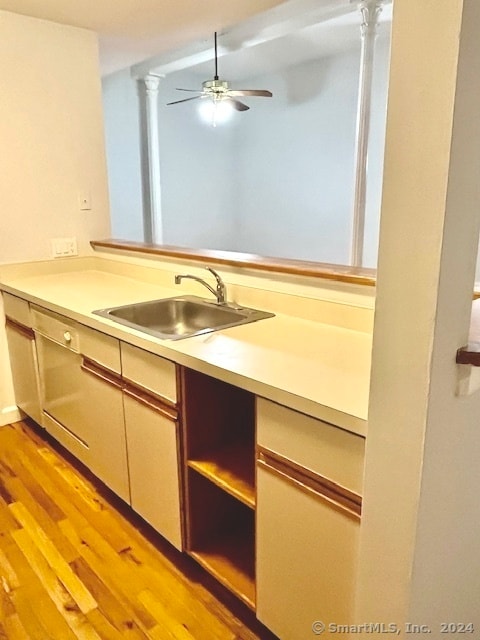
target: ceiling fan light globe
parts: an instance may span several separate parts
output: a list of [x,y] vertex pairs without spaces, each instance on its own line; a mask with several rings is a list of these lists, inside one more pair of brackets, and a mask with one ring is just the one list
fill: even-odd
[[200,117],[205,122],[215,127],[218,124],[222,124],[228,121],[231,117],[234,109],[231,103],[227,100],[215,99],[202,100],[199,106]]

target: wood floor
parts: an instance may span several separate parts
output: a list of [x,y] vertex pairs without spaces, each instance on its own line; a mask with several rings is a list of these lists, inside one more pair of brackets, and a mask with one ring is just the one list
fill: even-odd
[[240,607],[189,558],[178,552],[156,535],[108,492],[95,485],[26,422],[0,427],[0,640],[96,640],[100,639],[211,640],[270,640],[275,638],[255,621],[253,614]]

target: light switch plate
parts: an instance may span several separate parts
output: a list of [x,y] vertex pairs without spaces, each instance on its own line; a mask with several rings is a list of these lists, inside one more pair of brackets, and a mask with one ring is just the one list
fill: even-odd
[[90,192],[86,191],[83,191],[79,193],[79,206],[80,210],[92,210],[91,196]]

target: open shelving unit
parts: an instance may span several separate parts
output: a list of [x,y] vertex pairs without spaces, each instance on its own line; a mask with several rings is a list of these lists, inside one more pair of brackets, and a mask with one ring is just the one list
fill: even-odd
[[251,608],[255,608],[255,396],[234,386],[183,367],[182,373],[183,437],[185,504],[185,532],[186,550],[200,564]]

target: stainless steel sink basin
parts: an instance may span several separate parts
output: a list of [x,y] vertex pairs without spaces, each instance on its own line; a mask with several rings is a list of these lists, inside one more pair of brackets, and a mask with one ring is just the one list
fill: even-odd
[[93,313],[163,339],[175,340],[253,322],[265,318],[273,317],[274,314],[254,309],[229,305],[222,305],[194,296],[181,296],[177,297],[145,302],[93,311]]

